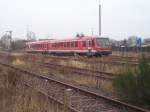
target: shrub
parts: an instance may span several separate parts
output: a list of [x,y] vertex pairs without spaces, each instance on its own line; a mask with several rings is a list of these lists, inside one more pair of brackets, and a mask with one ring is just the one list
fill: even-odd
[[113,84],[114,88],[117,92],[120,95],[128,99],[129,100],[141,102],[145,102],[149,104],[150,104],[150,68],[149,61],[148,61],[143,57],[139,62],[138,68],[134,71],[129,67],[125,67],[118,76],[114,79]]
[[137,78],[138,85],[137,83],[137,85],[139,90],[138,94],[140,99],[143,100],[147,102],[147,101],[150,102],[150,68],[149,61],[147,61],[147,60],[143,58],[144,59],[140,60],[139,69],[137,75],[138,73]]
[[126,97],[130,99],[133,98],[132,101],[134,98],[135,97],[136,97],[134,93],[136,92],[137,88],[137,81],[135,79],[136,76],[134,74],[129,68],[125,67],[123,71],[119,74],[118,75],[114,80],[113,83],[113,87],[114,85],[115,89],[119,94],[120,95],[124,97]]

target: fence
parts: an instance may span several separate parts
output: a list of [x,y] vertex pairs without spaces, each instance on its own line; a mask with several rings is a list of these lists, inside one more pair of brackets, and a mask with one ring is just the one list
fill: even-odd
[[113,55],[117,55],[126,56],[138,57],[144,55],[146,57],[150,58],[150,46],[146,47],[112,47]]

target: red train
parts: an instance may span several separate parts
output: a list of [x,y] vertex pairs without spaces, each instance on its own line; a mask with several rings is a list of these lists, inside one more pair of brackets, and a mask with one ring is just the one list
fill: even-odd
[[87,36],[83,37],[80,37],[71,39],[57,40],[47,40],[43,41],[29,42],[26,43],[26,50],[27,52],[38,53],[38,52],[42,53],[46,53],[56,55],[81,55],[94,56],[98,56],[107,55],[111,54],[112,51],[111,46],[109,40],[109,38],[98,37],[92,36]]

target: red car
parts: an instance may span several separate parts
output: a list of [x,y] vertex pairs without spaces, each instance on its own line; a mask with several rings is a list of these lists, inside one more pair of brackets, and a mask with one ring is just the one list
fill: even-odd
[[96,56],[107,55],[111,54],[112,51],[111,46],[109,40],[109,38],[98,37],[90,36],[86,36],[84,37],[80,37],[71,39],[57,40],[47,40],[43,41],[29,42],[26,43],[26,51],[29,52],[38,52],[51,54],[56,55],[74,55],[78,54],[79,55]]

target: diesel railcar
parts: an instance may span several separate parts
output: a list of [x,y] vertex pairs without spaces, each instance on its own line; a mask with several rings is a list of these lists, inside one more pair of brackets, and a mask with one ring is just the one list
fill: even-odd
[[71,39],[55,40],[47,40],[43,41],[29,42],[26,43],[26,50],[27,52],[38,53],[46,53],[56,55],[81,55],[94,56],[98,56],[107,55],[111,54],[112,50],[111,45],[109,41],[109,38],[102,37],[90,36],[87,36],[83,37],[75,38]]

